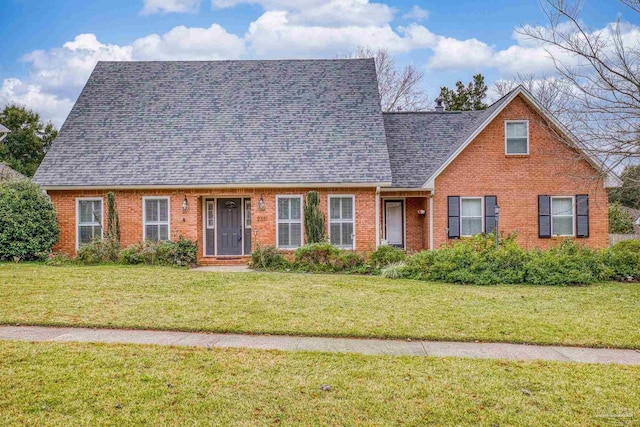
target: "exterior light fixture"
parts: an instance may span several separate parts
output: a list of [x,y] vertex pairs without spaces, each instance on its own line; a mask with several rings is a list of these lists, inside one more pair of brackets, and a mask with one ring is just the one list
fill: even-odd
[[496,249],[500,248],[499,247],[499,234],[498,227],[499,215],[500,209],[498,205],[496,203],[494,212],[495,214],[495,224],[496,244]]
[[426,215],[426,210],[422,209],[420,209],[416,212],[420,215]]
[[261,195],[258,202],[258,208],[260,211],[264,211],[265,209],[265,205],[264,196],[262,193]]
[[186,212],[188,209],[188,200],[186,196],[186,194],[183,200],[182,205],[183,212]]

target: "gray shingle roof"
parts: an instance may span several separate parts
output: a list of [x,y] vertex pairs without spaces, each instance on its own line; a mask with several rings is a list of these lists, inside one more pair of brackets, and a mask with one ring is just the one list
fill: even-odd
[[34,177],[35,181],[45,186],[206,185],[227,184],[312,183],[391,183],[391,173],[373,59],[340,60],[213,61],[209,62],[102,62],[98,63],[51,148]]
[[473,133],[493,112],[502,107],[509,93],[486,109],[479,111],[449,112],[396,112],[383,114],[393,180],[392,187],[397,188],[420,188]]

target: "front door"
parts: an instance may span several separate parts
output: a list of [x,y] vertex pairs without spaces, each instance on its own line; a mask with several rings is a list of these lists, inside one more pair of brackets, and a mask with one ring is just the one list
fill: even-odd
[[386,237],[387,243],[390,245],[402,248],[404,247],[404,210],[403,201],[393,201],[389,200],[385,202],[385,215]]
[[232,198],[224,199],[217,199],[217,214],[218,230],[217,235],[218,255],[242,255],[242,247],[243,243],[242,230],[242,207],[240,198]]

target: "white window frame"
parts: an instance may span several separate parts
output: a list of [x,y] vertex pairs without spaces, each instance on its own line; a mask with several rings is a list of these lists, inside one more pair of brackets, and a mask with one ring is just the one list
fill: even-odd
[[[352,244],[351,246],[343,245],[335,245],[342,249],[348,249],[355,250],[356,246],[356,204],[355,195],[349,194],[333,194],[328,196],[327,208],[328,228],[329,243],[331,241],[331,223],[353,223],[353,233]],[[353,214],[353,218],[350,220],[331,220],[331,198],[352,198]]]
[[[530,139],[529,120],[506,120],[504,127],[504,133],[505,155],[514,156],[519,156],[529,155],[530,149]],[[508,147],[507,128],[509,123],[525,123],[527,131],[527,148],[526,153],[508,153]]]
[[[169,196],[144,196],[142,202],[142,237],[143,241],[146,241],[146,225],[167,225],[168,233],[168,240],[171,240],[171,205]],[[146,222],[146,200],[167,200],[167,208],[168,210],[167,221],[156,221]]]
[[[101,228],[101,239],[105,238],[104,237],[104,199],[101,197],[80,197],[76,199],[76,249],[79,249],[80,245],[80,234],[79,227],[82,225],[88,226],[92,226],[99,225]],[[80,201],[100,201],[102,213],[101,212],[102,220],[102,225],[96,222],[88,223],[80,223]]]
[[[244,229],[251,229],[253,224],[247,224],[247,219],[250,219],[251,223],[252,223],[253,219],[251,214],[252,204],[251,198],[243,198],[243,219]],[[249,213],[250,217],[247,217],[247,205],[248,203]]]
[[484,222],[485,214],[485,210],[484,197],[471,196],[467,196],[463,197],[460,197],[460,207],[459,205],[460,215],[459,219],[460,221],[460,237],[472,237],[476,235],[466,235],[462,234],[462,222],[463,218],[478,218],[474,216],[462,216],[462,205],[464,200],[480,200],[481,206],[481,213],[480,217],[481,221],[481,231],[477,234],[481,234],[485,232],[485,220]]
[[[551,236],[556,237],[572,237],[576,236],[576,209],[575,196],[550,196],[550,218]],[[572,221],[572,234],[558,234],[554,233],[553,224],[553,217],[567,217],[570,215],[553,215],[553,203],[554,199],[571,199],[572,209],[571,215]]]
[[[303,196],[295,194],[293,195],[276,195],[276,207],[275,211],[276,227],[276,248],[280,249],[289,250],[293,250],[304,245],[304,203]],[[279,223],[295,224],[300,223],[301,229],[300,246],[295,246],[290,245],[288,246],[281,246],[279,243]],[[300,199],[300,220],[296,220],[286,219],[288,220],[279,219],[279,199]]]

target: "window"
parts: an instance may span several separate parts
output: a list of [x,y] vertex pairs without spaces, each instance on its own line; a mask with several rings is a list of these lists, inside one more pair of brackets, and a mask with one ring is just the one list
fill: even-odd
[[302,196],[277,196],[277,231],[277,248],[292,249],[302,246]]
[[329,196],[329,233],[330,243],[341,248],[350,249],[354,249],[354,209],[354,196]]
[[244,214],[244,218],[245,228],[251,228],[252,221],[251,216],[251,200],[246,198],[244,204],[245,202],[244,209],[245,209]]
[[551,197],[551,235],[558,236],[574,236],[574,208],[573,197]]
[[529,154],[529,125],[528,121],[505,121],[505,140],[506,154]]
[[207,200],[206,203],[206,228],[209,229],[214,229],[215,227],[215,201],[213,200]]
[[482,198],[470,198],[461,198],[460,201],[461,206],[460,208],[461,236],[472,236],[483,232]]
[[143,239],[157,241],[169,240],[169,197],[145,197],[143,200],[143,217],[144,221],[143,228]]
[[102,199],[77,199],[77,247],[83,244],[89,243],[95,239],[101,239],[103,236],[103,231],[102,222],[103,214]]

